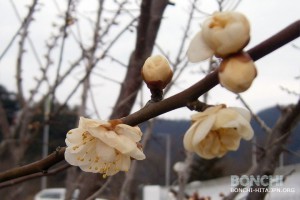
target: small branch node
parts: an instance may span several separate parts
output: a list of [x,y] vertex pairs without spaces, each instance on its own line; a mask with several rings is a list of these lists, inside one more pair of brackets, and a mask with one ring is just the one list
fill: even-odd
[[200,100],[194,100],[196,101],[192,101],[187,103],[187,107],[192,111],[196,111],[201,112],[205,110],[206,109],[212,105],[209,105],[199,101]]

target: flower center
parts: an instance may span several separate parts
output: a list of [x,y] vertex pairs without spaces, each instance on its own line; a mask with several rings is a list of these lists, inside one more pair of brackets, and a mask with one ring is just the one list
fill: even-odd
[[209,25],[209,28],[213,29],[216,28],[225,28],[228,22],[228,19],[220,16],[213,16],[212,21]]

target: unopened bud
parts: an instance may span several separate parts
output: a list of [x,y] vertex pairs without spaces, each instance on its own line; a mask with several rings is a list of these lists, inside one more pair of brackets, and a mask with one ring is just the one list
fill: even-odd
[[151,90],[159,89],[160,90],[164,89],[169,82],[171,81],[173,74],[168,61],[164,56],[158,55],[154,55],[156,56],[152,56],[147,59],[146,60],[144,64],[141,72],[143,79],[147,85]]
[[250,56],[246,53],[243,52],[229,57],[223,60],[221,63],[218,74],[220,83],[223,86],[227,89],[235,93],[240,93],[246,91],[251,85],[253,81],[257,74],[257,72],[253,61]]

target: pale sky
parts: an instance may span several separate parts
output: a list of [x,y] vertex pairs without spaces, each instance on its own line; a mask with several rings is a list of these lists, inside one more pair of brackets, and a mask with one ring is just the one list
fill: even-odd
[[[256,112],[264,108],[279,104],[296,103],[298,96],[289,95],[281,90],[281,86],[300,93],[300,81],[294,78],[300,75],[300,51],[292,47],[292,43],[300,47],[300,38],[256,62],[258,72],[258,76],[250,89],[242,94],[252,109]],[[293,22],[300,19],[300,0],[243,0],[236,10],[245,14],[248,18],[251,24],[251,41],[246,48],[247,50]],[[186,1],[176,0],[176,6],[169,6],[166,11],[158,39],[157,43],[170,53],[171,57],[175,55],[175,50],[179,44],[175,42],[180,40],[182,27],[187,18],[186,11],[187,10]],[[53,1],[40,1],[45,4],[40,12],[36,14],[37,20],[32,26],[30,34],[33,42],[39,51],[40,58],[45,52],[45,39],[51,34],[51,24],[56,14],[57,10]],[[94,77],[92,80],[93,88],[93,92],[96,96],[97,107],[103,120],[108,117],[117,95],[119,91],[119,85]],[[2,53],[8,42],[15,33],[20,24],[9,1],[1,1],[0,2],[0,28],[1,32],[0,37],[0,53]],[[11,90],[15,90],[15,67],[18,39],[7,54],[0,62],[0,84],[4,85]],[[176,88],[172,90],[168,96],[176,93],[183,89],[188,87],[200,79],[202,75],[194,72],[199,70],[199,66],[205,67],[208,64],[204,63],[190,65],[180,80]],[[241,106],[235,95],[218,86],[210,92],[209,104],[224,103],[230,106]],[[37,64],[32,57],[28,56],[24,61],[24,81],[27,92],[34,84],[33,78],[39,76]],[[128,57],[134,46],[135,34],[126,34],[123,38],[124,42],[115,47],[118,51],[114,55],[121,59],[123,63],[128,63]],[[104,62],[105,68],[103,66],[101,72],[117,81],[122,82],[125,72],[125,68],[117,65],[112,62]],[[65,98],[67,90],[73,88],[76,78],[80,70],[74,74],[73,79],[67,81],[64,87],[59,89],[58,93],[61,101]],[[66,51],[66,57],[64,63],[66,66],[71,59],[78,56],[78,51],[75,50],[76,46],[69,41]],[[185,108],[162,115],[165,117],[172,118],[188,118],[191,113]],[[31,4],[31,0],[14,0],[21,15],[24,16],[27,11],[23,4]],[[80,8],[82,12],[86,12],[95,9],[95,1],[82,1]],[[202,0],[202,4],[206,12],[211,13],[217,8],[212,2],[212,0]],[[198,31],[203,18],[193,20],[193,35]],[[90,39],[89,30],[82,29],[82,35],[87,42]],[[80,93],[79,91],[71,102],[75,104],[79,103]],[[149,92],[144,87],[144,102],[149,98]],[[92,113],[92,107],[89,101],[89,113]],[[140,107],[135,106],[134,111]],[[47,8],[47,12],[42,11]],[[65,8],[61,5],[61,9]]]

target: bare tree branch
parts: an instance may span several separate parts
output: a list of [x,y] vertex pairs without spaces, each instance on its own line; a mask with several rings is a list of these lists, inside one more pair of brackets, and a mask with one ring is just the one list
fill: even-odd
[[48,169],[57,163],[65,159],[64,158],[65,147],[61,147],[63,148],[59,148],[54,152],[45,158],[33,163],[24,166],[11,169],[6,171],[2,173],[0,173],[0,182],[2,182],[10,180],[32,174],[39,173],[39,172],[46,173]]
[[237,96],[238,98],[242,103],[250,112],[252,116],[264,131],[268,134],[270,134],[272,131],[272,129],[266,125],[266,124],[258,115],[254,114],[254,113],[250,107],[242,97],[239,93]]
[[[296,126],[300,119],[300,99],[296,106],[288,107],[277,122],[272,130],[271,134],[266,142],[265,148],[263,154],[258,159],[258,163],[253,173],[254,176],[261,175],[259,176],[266,175],[273,175],[274,171],[275,171],[280,154],[284,151],[284,145],[286,144],[287,140],[291,134],[291,130]],[[254,192],[248,194],[247,199],[248,200],[264,199],[264,198],[267,193],[265,190],[261,192]],[[253,192],[258,187],[265,188],[269,186],[253,186]]]
[[52,176],[65,170],[70,167],[72,167],[68,164],[66,163],[60,166],[55,168],[48,171],[43,171],[36,173],[28,175],[23,177],[0,183],[0,189],[15,185],[29,180],[38,178],[46,176]]
[[38,2],[37,0],[33,0],[33,2],[31,6],[29,7],[29,11],[22,25],[23,26],[22,33],[20,33],[21,38],[19,44],[18,54],[16,68],[17,73],[16,76],[16,81],[18,93],[17,92],[17,97],[19,102],[21,106],[24,106],[25,104],[24,96],[23,92],[22,81],[22,65],[23,55],[25,51],[24,47],[28,32],[29,26],[33,19],[33,15],[35,10],[35,8]]

